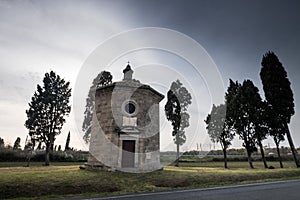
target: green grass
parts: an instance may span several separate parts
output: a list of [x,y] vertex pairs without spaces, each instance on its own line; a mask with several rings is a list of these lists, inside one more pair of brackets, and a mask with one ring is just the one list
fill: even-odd
[[[50,197],[74,195],[78,194],[83,195],[94,195],[98,194],[103,195],[119,194],[152,191],[168,190],[178,188],[192,188],[241,183],[258,182],[269,180],[275,180],[300,178],[300,169],[295,168],[292,162],[285,162],[286,169],[264,169],[260,163],[254,163],[257,169],[249,169],[247,163],[241,162],[229,163],[230,169],[222,169],[223,162],[208,162],[206,163],[181,163],[181,167],[177,168],[172,166],[165,167],[163,171],[159,171],[142,174],[132,174],[112,172],[104,172],[84,170],[79,170],[78,165],[72,166],[28,167],[6,167],[0,168],[0,199],[8,198],[33,197],[39,198],[44,197]],[[269,165],[277,166],[276,163],[269,162]]]
[[[224,166],[224,162],[216,162],[210,161],[212,162],[184,162],[180,163],[180,166],[193,167],[198,167],[196,166],[215,168],[219,168]],[[244,168],[249,168],[249,166],[248,162],[228,162],[228,167],[229,169]],[[288,161],[290,162],[283,162],[284,168],[291,168],[295,167],[295,164],[296,163]],[[280,168],[280,166],[279,162],[272,161],[271,163],[269,160],[268,165],[268,166],[272,166],[276,168]],[[264,168],[263,162],[253,162],[255,168],[262,169]]]
[[[13,167],[25,167],[27,166],[27,162],[0,162],[0,168]],[[72,166],[77,165],[79,166],[83,164],[83,162],[51,162],[50,164],[53,166]],[[30,162],[30,167],[43,167],[45,163],[46,162]]]

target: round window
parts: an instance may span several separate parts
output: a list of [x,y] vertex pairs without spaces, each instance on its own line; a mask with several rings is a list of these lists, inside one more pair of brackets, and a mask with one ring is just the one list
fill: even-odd
[[133,100],[127,100],[123,102],[122,106],[122,110],[123,114],[124,114],[131,117],[136,115],[138,111],[138,107],[137,103]]
[[136,107],[134,103],[133,102],[129,102],[125,104],[125,112],[129,114],[133,114],[136,110]]

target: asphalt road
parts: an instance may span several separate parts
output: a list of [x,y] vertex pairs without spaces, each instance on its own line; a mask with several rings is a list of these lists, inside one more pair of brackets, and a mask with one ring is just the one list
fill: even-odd
[[200,189],[179,190],[153,193],[133,194],[119,196],[105,197],[81,198],[77,198],[75,199],[88,200],[102,200],[106,199],[115,200],[264,200],[300,200],[300,179],[297,180],[283,181],[253,184],[239,185],[219,187]]

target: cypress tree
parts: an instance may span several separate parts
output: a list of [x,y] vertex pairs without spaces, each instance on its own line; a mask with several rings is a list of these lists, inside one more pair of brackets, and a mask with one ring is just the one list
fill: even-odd
[[97,89],[98,88],[109,84],[112,83],[112,78],[113,78],[110,72],[105,71],[101,71],[103,72],[100,72],[94,80],[93,79],[92,85],[89,90],[88,96],[86,100],[86,109],[84,113],[84,120],[82,126],[82,130],[84,133],[83,140],[87,143],[89,143],[91,134],[92,121],[93,113],[95,102],[95,93]]
[[69,131],[66,142],[65,147],[65,151],[69,150],[70,149],[69,145],[70,141],[70,131]]
[[177,150],[176,158],[176,162],[175,166],[179,166],[179,147],[185,143],[186,139],[185,130],[183,130],[189,126],[189,114],[187,113],[187,109],[188,107],[191,103],[191,99],[192,99],[191,95],[188,91],[182,84],[179,80],[175,80],[177,81],[172,82],[171,86],[167,94],[167,102],[165,106],[165,112],[167,119],[167,120],[171,121],[171,123],[173,127],[172,136],[174,136],[174,143],[176,144]]
[[213,105],[211,113],[206,118],[205,122],[208,126],[206,128],[211,139],[214,143],[216,142],[221,144],[222,149],[224,158],[224,168],[228,168],[227,163],[227,150],[231,143],[234,137],[234,133],[231,129],[226,118],[226,108],[225,104],[222,104],[218,106]]
[[262,82],[266,100],[268,104],[271,108],[272,112],[270,116],[276,123],[270,123],[273,124],[279,123],[283,125],[274,129],[284,132],[280,134],[286,133],[289,144],[297,167],[300,167],[298,156],[292,138],[288,125],[290,122],[291,116],[293,116],[295,112],[294,109],[294,102],[293,93],[291,89],[291,84],[287,76],[287,73],[275,53],[269,51],[263,56],[261,64],[262,66],[261,70],[260,75]]
[[13,150],[19,150],[21,146],[20,144],[21,140],[20,137],[17,137],[16,141],[14,143]]

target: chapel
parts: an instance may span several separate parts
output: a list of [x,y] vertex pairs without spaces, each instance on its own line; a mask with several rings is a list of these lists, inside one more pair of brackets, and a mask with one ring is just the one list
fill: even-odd
[[144,172],[162,169],[160,161],[160,148],[159,103],[165,97],[149,85],[140,83],[141,82],[133,78],[133,71],[128,63],[123,72],[123,80],[98,88],[95,93],[95,102],[89,150],[89,156],[87,165],[94,168],[98,168],[106,170],[133,172]]

